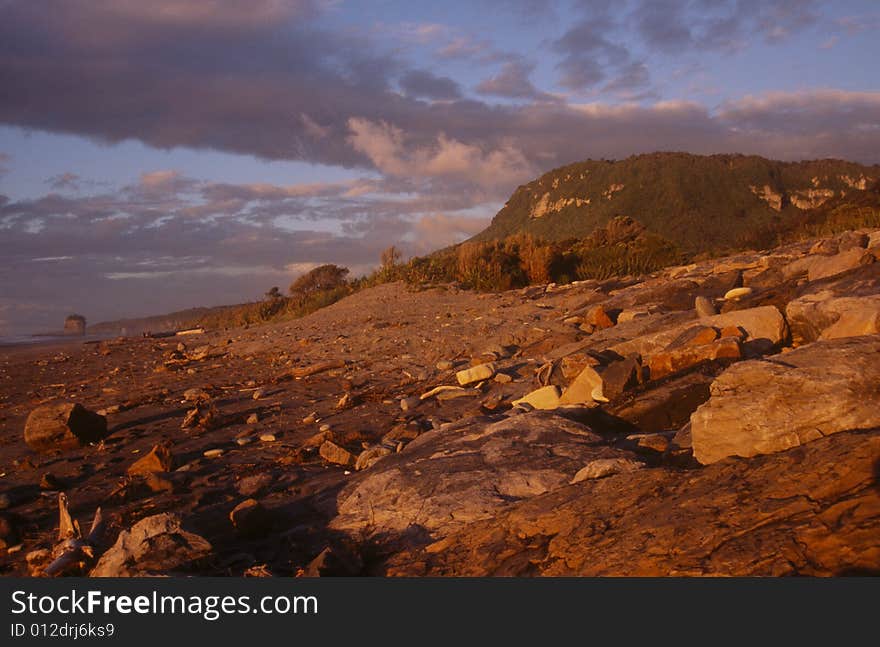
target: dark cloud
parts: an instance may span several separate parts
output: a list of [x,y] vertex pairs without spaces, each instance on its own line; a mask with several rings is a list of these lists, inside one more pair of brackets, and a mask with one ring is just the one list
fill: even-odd
[[507,62],[497,74],[482,81],[476,88],[478,93],[509,98],[548,101],[559,100],[554,96],[539,90],[534,86],[529,77],[535,66],[521,61]]
[[440,100],[461,99],[461,92],[457,83],[448,77],[441,77],[424,70],[410,70],[400,80],[400,86],[409,96]]

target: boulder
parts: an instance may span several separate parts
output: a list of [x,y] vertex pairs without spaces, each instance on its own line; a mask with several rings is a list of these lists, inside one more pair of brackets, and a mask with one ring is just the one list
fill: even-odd
[[90,574],[91,577],[136,577],[165,575],[186,570],[199,560],[207,556],[212,550],[211,544],[202,537],[183,529],[179,517],[170,513],[164,513],[144,518],[129,529],[121,531],[115,543],[101,558]]
[[130,475],[146,475],[152,473],[162,473],[171,471],[173,464],[173,458],[170,451],[165,445],[157,444],[152,448],[150,452],[136,461],[128,468],[127,473]]
[[634,454],[605,445],[602,438],[583,425],[549,412],[533,412],[506,419],[472,419],[454,428],[429,431],[410,443],[403,452],[387,457],[367,471],[359,473],[337,497],[338,515],[330,523],[330,528],[358,535],[362,532],[399,534],[419,532],[434,536],[448,533],[473,521],[489,518],[513,503],[565,486],[586,463],[599,458],[634,458]]
[[676,376],[672,376],[661,382],[651,382],[634,393],[634,397],[628,398],[607,408],[607,412],[628,427],[619,430],[649,433],[679,429],[690,420],[691,414],[709,398],[709,388],[718,370],[710,365],[704,365],[698,369]]
[[102,440],[107,436],[107,423],[105,417],[89,410],[77,403],[59,403],[43,405],[33,410],[28,417],[25,425],[24,436],[25,441],[30,448],[39,452],[70,449]]
[[710,399],[692,414],[691,423],[694,455],[702,464],[709,464],[730,456],[748,457],[786,450],[837,432],[880,426],[880,409],[877,405],[880,380],[880,336],[867,336],[816,342],[791,351],[783,356],[739,363],[723,372],[710,386]]

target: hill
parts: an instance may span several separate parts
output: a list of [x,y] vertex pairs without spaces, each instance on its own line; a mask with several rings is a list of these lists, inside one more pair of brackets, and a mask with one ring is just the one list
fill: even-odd
[[651,153],[618,161],[590,160],[560,167],[517,189],[485,230],[471,240],[478,242],[503,239],[523,232],[547,240],[582,239],[619,216],[631,217],[687,254],[728,251],[764,242],[772,245],[776,240],[759,241],[755,239],[801,226],[806,222],[822,220],[830,209],[845,209],[849,204],[880,207],[880,199],[865,199],[865,194],[880,181],[880,165],[869,166],[833,159],[797,162],[783,162],[747,155],[719,155],[703,156],[684,153]]

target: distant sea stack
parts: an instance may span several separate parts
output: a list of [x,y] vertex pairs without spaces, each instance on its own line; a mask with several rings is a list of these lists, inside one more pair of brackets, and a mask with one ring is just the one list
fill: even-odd
[[86,320],[84,316],[77,314],[72,314],[67,316],[64,323],[64,335],[85,335],[86,327]]

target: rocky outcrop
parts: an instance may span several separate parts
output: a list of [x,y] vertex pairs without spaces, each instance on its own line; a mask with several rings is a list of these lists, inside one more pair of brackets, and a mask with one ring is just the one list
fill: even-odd
[[880,294],[864,297],[834,297],[833,291],[828,290],[806,295],[790,302],[786,308],[786,316],[792,331],[793,340],[797,345],[821,339],[831,339],[880,333]]
[[703,464],[713,463],[729,456],[749,457],[786,450],[838,432],[880,426],[880,352],[880,336],[868,336],[817,342],[778,356],[736,364],[720,375],[710,386],[710,399],[692,414],[691,423],[694,456]]
[[331,528],[351,533],[369,532],[390,535],[418,532],[434,536],[445,535],[471,522],[491,517],[512,504],[564,486],[590,461],[601,458],[633,458],[628,452],[610,447],[588,427],[552,413],[533,412],[501,420],[464,421],[456,426],[427,432],[409,444],[401,453],[389,456],[358,477],[337,496],[338,516],[329,523]]
[[33,410],[28,417],[25,425],[24,438],[28,446],[35,451],[42,452],[71,449],[102,440],[107,434],[107,423],[105,417],[89,410],[77,403],[60,403],[43,405]]
[[698,470],[679,471],[648,469],[581,482],[523,502],[425,547],[399,553],[386,565],[386,575],[470,576],[763,576],[877,574],[880,561],[880,494],[876,482],[877,458],[880,454],[880,430],[838,434],[790,451],[746,460],[729,460]]
[[65,335],[85,335],[86,329],[86,319],[81,315],[73,314],[66,317],[63,329]]
[[129,530],[122,530],[115,543],[101,558],[90,574],[91,577],[138,577],[170,574],[186,570],[195,562],[207,556],[212,549],[211,544],[201,536],[183,529],[179,518],[172,514],[164,513],[142,519]]

